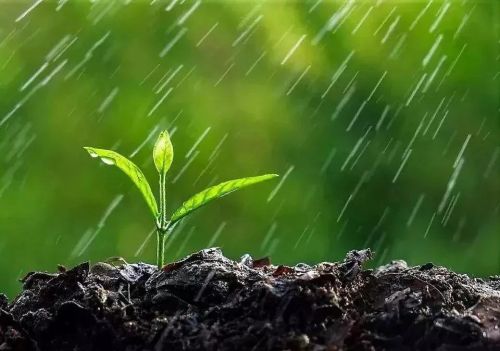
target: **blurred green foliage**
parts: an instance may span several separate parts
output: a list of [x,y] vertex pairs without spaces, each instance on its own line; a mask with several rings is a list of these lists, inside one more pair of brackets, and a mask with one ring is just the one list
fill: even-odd
[[[154,262],[155,239],[143,243],[153,227],[139,193],[119,171],[95,166],[81,147],[89,145],[120,150],[141,166],[151,183],[155,178],[150,151],[160,128],[170,129],[176,153],[168,181],[167,200],[172,211],[190,194],[222,180],[270,172],[286,175],[279,189],[270,183],[228,197],[185,220],[168,243],[166,259],[173,260],[210,245],[220,246],[229,257],[270,255],[274,263],[318,262],[341,259],[347,250],[369,246],[377,250],[376,265],[397,258],[416,264],[432,261],[460,271],[479,275],[498,274],[500,269],[499,96],[499,7],[497,2],[452,1],[416,2],[390,1],[339,2],[319,1],[233,1],[208,2],[154,1],[47,1],[31,8],[33,2],[0,0],[0,287],[12,297],[21,288],[18,279],[31,270],[54,270],[57,264],[72,265],[83,260],[100,260],[119,255],[130,261]],[[449,182],[455,172],[455,184]]]

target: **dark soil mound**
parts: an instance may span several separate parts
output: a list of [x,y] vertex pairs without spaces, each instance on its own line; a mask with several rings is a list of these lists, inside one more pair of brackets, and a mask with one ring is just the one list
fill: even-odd
[[31,273],[24,279],[24,290],[11,304],[0,298],[0,350],[319,350],[500,350],[500,280],[472,279],[429,264],[418,267],[409,267],[401,260],[374,270],[364,270],[361,265],[372,256],[368,250],[350,252],[341,263],[322,263],[312,267],[302,264],[292,267],[270,265],[266,260],[253,260],[247,255],[239,263],[224,257],[219,249],[209,249],[194,254],[179,262],[167,265],[161,272],[147,264],[130,264],[117,267],[102,263],[91,266],[87,263],[57,274]]

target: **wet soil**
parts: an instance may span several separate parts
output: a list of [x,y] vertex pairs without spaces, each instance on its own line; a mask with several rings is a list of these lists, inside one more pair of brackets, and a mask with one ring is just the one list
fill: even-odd
[[299,264],[293,267],[271,265],[267,259],[254,260],[246,254],[239,263],[226,258],[219,249],[207,249],[194,254],[181,261],[167,265],[162,271],[143,263],[114,266],[104,263],[95,264],[83,263],[69,270],[62,268],[54,274],[36,272],[28,274],[23,280],[23,292],[10,303],[0,296],[0,350],[316,350],[500,350],[500,278],[473,279],[430,264],[410,268],[402,260],[371,270],[362,268],[363,263],[372,257],[368,250],[350,252],[342,262],[318,264],[314,266]]

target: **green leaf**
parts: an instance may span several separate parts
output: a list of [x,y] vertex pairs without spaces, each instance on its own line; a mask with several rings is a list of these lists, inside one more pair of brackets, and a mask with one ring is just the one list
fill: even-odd
[[154,216],[157,217],[159,213],[156,201],[147,180],[141,170],[134,163],[118,153],[110,150],[88,147],[83,148],[89,153],[91,157],[95,158],[99,157],[106,165],[114,165],[123,171],[133,182],[141,192]]
[[224,196],[232,192],[240,189],[279,176],[276,174],[267,174],[265,175],[236,179],[227,181],[214,186],[210,187],[195,195],[183,203],[181,207],[175,211],[171,218],[171,222],[175,222],[202,206],[213,200]]
[[167,130],[161,132],[154,147],[153,153],[153,157],[154,163],[156,168],[159,173],[165,175],[169,169],[172,163],[174,154],[173,151],[173,147],[169,135]]

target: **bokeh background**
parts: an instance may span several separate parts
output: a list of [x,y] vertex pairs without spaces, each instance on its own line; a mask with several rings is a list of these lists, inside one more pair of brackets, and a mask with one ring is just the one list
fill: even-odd
[[182,223],[168,243],[166,255],[170,261],[209,246],[220,246],[229,257],[270,255],[275,264],[312,263],[341,259],[348,250],[370,247],[377,251],[373,265],[401,258],[414,265],[431,261],[467,273],[484,276],[500,273],[500,232],[499,3],[495,1],[189,1],[185,0],[111,1],[0,1],[0,288],[12,298],[20,288],[19,279],[32,270],[55,271],[57,263],[69,266],[85,260],[96,261],[119,255],[128,261],[155,262],[155,241],[152,218],[139,192],[120,171],[89,158],[82,145],[115,149],[139,164],[156,191],[157,180],[150,153],[158,132],[165,127],[171,132],[176,154],[168,180],[168,206],[171,211],[193,193],[222,180],[271,172],[281,173],[281,179],[238,192],[207,206]]

